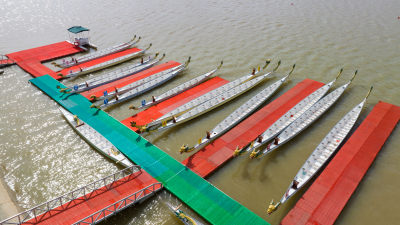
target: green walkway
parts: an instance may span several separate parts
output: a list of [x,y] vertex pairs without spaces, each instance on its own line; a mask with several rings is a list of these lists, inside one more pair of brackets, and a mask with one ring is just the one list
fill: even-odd
[[212,224],[219,224],[240,225],[249,224],[253,225],[258,224],[268,224],[267,222],[228,196],[208,182],[187,168],[154,145],[143,138],[103,111],[95,109],[90,109],[91,103],[85,98],[78,94],[62,94],[56,88],[57,84],[64,88],[64,85],[47,75],[30,80],[35,85],[65,108],[83,120],[103,135],[132,161],[139,165],[154,178],[163,183],[164,187],[175,195]]

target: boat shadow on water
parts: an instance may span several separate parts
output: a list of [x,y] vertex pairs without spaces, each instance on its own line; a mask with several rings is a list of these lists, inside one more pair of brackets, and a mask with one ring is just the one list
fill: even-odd
[[[156,145],[161,141],[169,139],[171,134],[176,133],[176,131],[178,128],[179,130],[181,125],[177,125],[176,127],[173,127],[169,129],[161,131],[157,131],[140,133],[140,136],[147,139],[148,140],[153,144]],[[179,148],[180,147],[177,147],[177,152]]]
[[97,109],[93,114],[93,116],[97,116],[99,114],[100,110],[101,109]]
[[[272,171],[275,166],[279,163],[279,159],[277,156],[278,153],[279,155],[279,151],[275,151],[269,154],[269,155],[258,160],[256,160],[260,162],[255,162],[259,164],[257,164],[254,171],[258,171],[259,172],[258,179],[262,182],[266,181],[269,178],[274,176],[268,176],[267,170],[270,171]],[[249,159],[246,161],[254,161],[253,159]]]
[[241,178],[245,179],[246,180],[252,180],[252,175],[250,171],[251,169],[249,168],[251,163],[251,161],[244,157],[239,158],[237,159],[243,161],[239,164],[238,169],[239,172],[237,173],[241,173]]
[[[315,133],[322,124],[324,124],[330,120],[332,120],[332,114],[337,113],[335,109],[340,107],[338,106],[345,104],[342,99],[335,103],[337,107],[336,107],[325,112],[323,116],[319,118],[302,132],[298,135],[292,138],[290,144],[286,143],[278,148],[277,151],[272,152],[267,156],[262,158],[268,158],[265,160],[260,159],[262,162],[259,164],[260,178],[261,181],[265,180],[266,176],[266,171],[274,168],[267,167],[269,164],[273,165],[272,163],[276,163],[285,160],[286,155],[293,154],[297,153],[292,151],[300,151],[299,146],[304,146],[304,142],[307,137],[306,133],[309,135]],[[342,145],[346,142],[349,137],[346,137],[342,143],[338,147],[339,150]],[[349,95],[351,89],[343,93],[344,96]],[[352,130],[355,130],[359,123],[356,123]],[[310,148],[309,151],[310,151],[314,148]],[[275,154],[282,154],[278,156]],[[308,156],[311,153],[307,153]],[[307,151],[309,150],[304,150]]]
[[70,93],[72,94],[66,93],[62,93],[60,97],[65,97],[61,100],[66,100],[71,96],[79,94],[77,93]]

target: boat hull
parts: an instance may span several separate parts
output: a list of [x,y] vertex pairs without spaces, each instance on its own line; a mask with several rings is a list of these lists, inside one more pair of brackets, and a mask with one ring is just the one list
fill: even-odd
[[[331,157],[350,132],[352,128],[356,122],[364,106],[366,99],[364,99],[361,103],[356,106],[343,117],[331,130],[324,138],[321,142],[308,158],[291,183],[289,187],[283,196],[280,202],[283,203],[285,202],[307,183],[311,178],[315,176],[318,172],[326,163]],[[293,188],[293,185],[296,180],[296,188]]]
[[239,85],[224,93],[223,93],[216,97],[197,106],[191,110],[177,117],[175,121],[171,121],[166,124],[167,125],[160,128],[159,127],[159,131],[167,129],[195,118],[208,112],[232,100],[241,95],[262,82],[266,79],[270,77],[271,73],[267,73],[267,74],[257,77],[240,85]]
[[140,50],[142,51],[132,53],[132,54],[127,55],[113,59],[114,60],[104,62],[90,67],[86,68],[81,71],[73,72],[71,74],[67,74],[65,77],[65,78],[69,78],[76,77],[94,72],[123,63],[124,62],[128,61],[141,55],[144,54],[145,50]]
[[[200,144],[196,145],[193,150],[195,151],[199,150],[203,148],[209,144],[214,140],[228,131],[234,127],[254,112],[257,108],[271,97],[287,79],[287,76],[280,80],[270,85],[266,88],[254,96],[245,103],[238,108],[217,125],[210,131],[210,135],[207,139],[207,136],[202,139]],[[224,124],[228,124],[227,126]]]
[[280,146],[287,142],[293,138],[298,134],[304,130],[324,114],[342,95],[350,83],[348,83],[333,91],[324,97],[316,103],[296,120],[284,130],[277,137],[280,143],[276,144],[272,143],[269,148],[265,149],[263,152],[263,156],[264,156],[270,153]]
[[160,95],[161,96],[154,97],[155,101],[148,102],[144,105],[138,107],[139,109],[146,108],[164,101],[169,99],[185,91],[190,89],[207,80],[218,70],[216,69],[212,71],[211,71],[206,74],[202,75],[184,83]]
[[183,71],[184,67],[182,66],[181,68],[174,71],[170,73],[165,75],[164,77],[160,77],[156,79],[150,81],[144,84],[126,92],[119,96],[118,99],[114,99],[106,103],[101,105],[102,106],[99,107],[104,108],[124,102],[133,98],[149,91],[161,85],[177,76],[181,71]]
[[59,109],[67,121],[74,130],[89,144],[99,152],[101,153],[111,160],[125,167],[133,166],[133,164],[121,153],[105,138],[98,132],[83,121],[81,121],[81,125],[77,125],[76,121],[74,120],[74,116],[66,110],[60,107]]

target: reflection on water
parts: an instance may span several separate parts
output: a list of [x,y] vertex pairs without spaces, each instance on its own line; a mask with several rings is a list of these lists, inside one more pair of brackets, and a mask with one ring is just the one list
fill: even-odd
[[[180,161],[189,155],[179,155],[178,150],[182,143],[193,144],[217,123],[241,104],[290,69],[293,63],[298,64],[291,80],[287,82],[273,98],[277,97],[306,77],[324,82],[330,81],[342,66],[346,70],[336,86],[343,84],[350,78],[355,69],[359,69],[359,75],[336,105],[312,126],[273,154],[258,161],[249,161],[246,156],[233,160],[209,178],[213,184],[271,223],[277,224],[300,197],[299,193],[271,216],[266,216],[267,203],[273,198],[278,200],[303,162],[335,123],[349,110],[361,100],[370,85],[375,87],[366,110],[362,114],[363,119],[380,99],[400,106],[400,84],[399,25],[400,2],[395,0],[378,1],[266,1],[156,1],[88,1],[84,4],[80,1],[19,1],[5,1],[0,7],[1,16],[0,53],[7,53],[60,41],[67,38],[65,29],[73,25],[81,25],[90,27],[92,42],[102,48],[129,40],[134,33],[143,37],[140,47],[153,42],[152,52],[167,52],[167,60],[184,61],[190,55],[193,60],[189,68],[177,78],[158,89],[110,110],[111,115],[121,120],[135,113],[127,109],[130,104],[140,104],[140,100],[163,92],[183,82],[210,70],[223,59],[225,63],[218,75],[230,81],[245,74],[268,58],[275,60],[281,59],[283,63],[276,78],[263,84],[236,100],[186,124],[178,126],[166,132],[151,134],[145,137]],[[5,68],[5,74],[0,76],[0,91],[3,97],[0,103],[0,173],[12,190],[16,192],[18,203],[25,209],[109,174],[120,168],[93,150],[71,129],[61,116],[55,103],[27,82],[31,77],[17,67]],[[336,224],[382,224],[382,217],[386,224],[395,224],[400,218],[395,211],[399,197],[397,190],[400,179],[399,165],[400,154],[396,147],[400,145],[398,128],[391,136]],[[165,191],[140,206],[128,210],[106,222],[108,224],[180,224],[162,203],[167,201],[179,204],[177,199]],[[385,207],[376,207],[377,202],[384,203]]]

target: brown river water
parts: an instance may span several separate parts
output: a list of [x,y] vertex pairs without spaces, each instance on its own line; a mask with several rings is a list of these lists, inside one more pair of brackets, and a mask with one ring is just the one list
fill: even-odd
[[[375,88],[360,118],[364,119],[379,99],[400,106],[400,0],[330,1],[307,0],[209,1],[162,1],[158,0],[136,1],[91,1],[17,0],[2,2],[0,6],[0,54],[8,53],[61,41],[68,37],[66,29],[76,24],[89,27],[92,42],[102,48],[126,41],[136,34],[143,36],[142,47],[152,42],[153,46],[150,52],[167,52],[166,60],[185,61],[189,55],[193,60],[188,69],[177,78],[159,88],[112,109],[108,112],[120,121],[134,113],[127,107],[132,104],[140,104],[140,100],[159,94],[187,80],[211,70],[223,59],[224,65],[218,75],[228,80],[232,80],[245,74],[268,58],[273,59],[273,64],[282,59],[282,65],[275,77],[233,101],[185,124],[176,127],[166,132],[147,135],[148,139],[179,161],[187,157],[178,153],[179,147],[184,143],[192,145],[217,123],[251,97],[287,72],[294,62],[297,66],[292,78],[272,97],[270,102],[305,78],[328,82],[333,79],[340,68],[344,66],[344,73],[334,87],[345,83],[357,68],[360,72],[350,87],[334,106],[314,124],[274,153],[259,160],[250,161],[246,156],[231,161],[208,178],[211,183],[272,224],[278,224],[300,197],[302,193],[296,195],[271,216],[266,216],[266,207],[271,199],[279,200],[300,167],[308,156],[338,120],[348,111],[361,101],[370,86]],[[32,77],[17,66],[5,68],[5,73],[0,76],[0,91],[2,98],[0,102],[0,175],[15,196],[17,205],[22,209],[26,209],[122,169],[95,151],[72,130],[58,111],[57,104],[28,82]],[[400,129],[396,128],[391,135],[335,224],[399,224],[400,147]],[[166,190],[138,206],[131,208],[108,220],[103,224],[181,224],[170,212],[164,203],[169,202],[176,205],[180,202]],[[193,211],[184,207],[185,211],[202,221]]]

